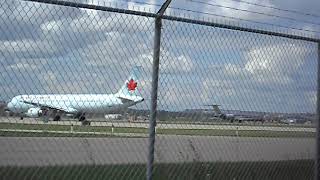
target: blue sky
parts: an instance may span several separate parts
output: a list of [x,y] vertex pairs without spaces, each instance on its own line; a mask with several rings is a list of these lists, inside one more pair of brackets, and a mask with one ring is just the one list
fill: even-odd
[[[109,93],[116,92],[126,78],[132,66],[141,64],[144,73],[139,85],[141,94],[148,100],[135,108],[148,108],[150,103],[153,37],[153,19],[144,17],[71,8],[11,0],[0,3],[0,94],[0,99],[7,100],[18,94],[71,93]],[[316,99],[316,44],[308,42],[202,26],[164,20],[163,24],[159,90],[159,109],[172,110],[181,110],[193,108],[204,108],[204,104],[221,104],[223,109],[231,109],[276,112],[314,112]],[[267,26],[230,19],[168,9],[168,14],[188,17],[196,19],[206,19],[210,21],[265,29],[320,38],[319,34],[309,31],[320,31],[320,18],[253,6],[230,0],[220,1],[203,1],[208,5],[181,0],[173,2],[171,6],[244,19],[310,30],[305,32],[273,26]],[[273,0],[263,1],[265,5],[317,14],[320,4],[317,0],[302,2],[297,0],[287,3]],[[107,1],[106,5],[135,10],[156,12],[159,7],[123,1]],[[214,7],[209,4],[226,6],[294,18],[304,21],[310,21],[316,24],[292,22],[278,18],[241,12],[230,9]],[[164,1],[144,1],[150,4],[160,4]],[[263,3],[259,1],[249,1],[253,3]],[[92,1],[96,4],[104,1]]]

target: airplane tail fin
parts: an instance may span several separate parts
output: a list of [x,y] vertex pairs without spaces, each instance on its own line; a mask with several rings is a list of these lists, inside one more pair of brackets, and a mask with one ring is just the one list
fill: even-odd
[[212,105],[214,112],[218,114],[222,114],[221,109],[220,111],[219,105]]
[[211,106],[212,107],[215,114],[222,114],[222,113],[219,107],[221,105],[214,104],[210,104],[212,105],[204,105],[207,106]]
[[141,72],[141,66],[136,66],[132,68],[130,75],[127,79],[124,84],[121,88],[117,93],[118,96],[137,96],[136,94],[138,90],[136,89],[138,88],[140,84],[139,85],[139,80]]

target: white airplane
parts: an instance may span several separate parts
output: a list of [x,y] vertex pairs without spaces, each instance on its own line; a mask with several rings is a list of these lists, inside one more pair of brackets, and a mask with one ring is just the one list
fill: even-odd
[[49,111],[54,113],[54,121],[58,121],[61,120],[61,114],[71,115],[78,119],[84,124],[91,124],[85,117],[86,113],[107,113],[123,109],[136,104],[145,100],[142,97],[137,95],[138,81],[138,77],[140,73],[140,67],[134,67],[129,78],[125,82],[125,83],[117,93],[113,94],[54,94],[32,95],[19,95],[14,97],[7,105],[7,110],[20,115],[21,119],[24,117],[34,117],[32,118],[43,117],[48,118]]

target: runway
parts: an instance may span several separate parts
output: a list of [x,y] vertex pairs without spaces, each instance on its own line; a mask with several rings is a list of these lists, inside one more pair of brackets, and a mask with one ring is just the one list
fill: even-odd
[[[65,137],[0,137],[0,166],[38,166],[61,165],[86,164],[116,164],[139,163],[146,163],[147,159],[147,155],[148,139],[144,136],[140,137],[107,137],[103,138]],[[172,135],[156,135],[155,161],[163,163],[195,162],[232,161],[270,161],[304,159],[311,159],[315,157],[315,139],[311,138],[274,138],[252,137],[203,136]],[[286,127],[268,126],[233,125],[203,124],[170,124],[158,123],[156,128],[169,129],[200,129],[249,130],[286,131],[315,132],[315,128],[307,127],[285,126]],[[16,118],[4,118],[0,118],[0,123],[48,124],[63,125],[80,125],[79,121],[58,121],[60,122],[49,121],[48,123],[30,118],[25,118],[23,121]],[[122,121],[106,121],[102,122],[92,122],[91,126],[137,127],[144,128],[148,128],[149,124],[141,122],[137,123]]]
[[[227,125],[221,124],[197,124],[175,123],[162,123],[158,123],[156,128],[167,129],[208,129],[231,130],[250,130],[254,131],[258,130],[273,131],[308,132],[316,132],[316,128],[308,127],[284,126],[273,126],[255,125],[257,126],[252,125],[232,124]],[[66,125],[81,125],[81,122],[69,119],[70,120],[58,121],[54,121],[44,122],[39,119],[27,118],[20,120],[19,118],[5,117],[0,118],[0,123],[12,123],[35,124],[43,124]],[[91,121],[91,126],[100,126],[129,127],[144,128],[148,128],[149,126],[148,122],[137,122],[119,121],[115,120],[113,121]]]
[[[147,154],[148,138],[89,138],[45,137],[0,137],[0,166],[37,166],[87,164],[115,164],[138,163],[146,163],[147,159]],[[311,159],[315,157],[315,139],[309,138],[260,138],[238,137],[191,136],[186,136],[158,135],[156,139],[155,157],[155,161],[166,163],[173,162],[177,163],[182,162],[244,161],[269,161],[282,160]]]

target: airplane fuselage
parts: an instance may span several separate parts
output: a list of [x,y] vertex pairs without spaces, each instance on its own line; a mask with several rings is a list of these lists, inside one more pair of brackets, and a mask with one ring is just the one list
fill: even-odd
[[[107,113],[116,110],[126,108],[142,101],[144,99],[138,96],[133,97],[132,101],[124,101],[120,98],[113,94],[55,94],[53,95],[20,95],[13,98],[7,105],[10,111],[17,113],[23,113],[27,112],[31,108],[38,108],[37,104],[45,105],[49,107],[59,107],[63,108],[63,111],[67,111],[71,113],[81,112],[86,113]],[[31,102],[34,104],[27,103],[25,102]]]

